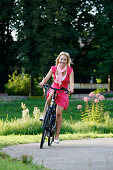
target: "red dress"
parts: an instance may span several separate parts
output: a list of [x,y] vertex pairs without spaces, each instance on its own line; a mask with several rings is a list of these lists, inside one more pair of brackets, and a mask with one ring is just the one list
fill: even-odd
[[[56,75],[57,66],[52,66],[51,68],[53,73],[54,79],[54,83],[53,81],[52,87],[60,89],[58,88],[63,87],[68,89],[68,88],[70,76],[71,73],[73,69],[71,67],[67,67],[67,72],[66,76],[62,82],[61,86],[58,86],[60,85],[55,83]],[[57,91],[57,95],[58,94],[56,98],[55,99],[55,103],[60,106],[64,108],[66,110],[68,108],[69,100],[68,94],[66,94],[62,91]],[[49,89],[47,95],[47,99],[49,95],[49,94],[52,90],[53,89]]]

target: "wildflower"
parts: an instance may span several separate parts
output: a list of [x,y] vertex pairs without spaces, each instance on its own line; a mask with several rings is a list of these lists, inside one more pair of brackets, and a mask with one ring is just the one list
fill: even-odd
[[99,93],[95,95],[97,96],[96,97],[98,98],[102,95]]
[[41,114],[39,107],[38,109],[38,107],[34,107],[33,115],[35,119],[39,117],[37,116]]
[[99,98],[99,100],[105,100],[105,98],[102,94]]
[[21,107],[24,111],[26,108],[25,103],[24,105],[22,101],[21,106]]
[[99,99],[95,99],[94,102],[97,103],[99,102]]
[[81,109],[82,107],[82,105],[78,105],[77,108],[77,109]]
[[94,97],[95,95],[94,91],[93,93],[92,91],[89,95],[90,97]]
[[87,102],[91,99],[88,97],[84,97],[83,101],[84,99],[84,102]]
[[29,118],[29,109],[28,108],[22,111],[22,117],[25,118]]

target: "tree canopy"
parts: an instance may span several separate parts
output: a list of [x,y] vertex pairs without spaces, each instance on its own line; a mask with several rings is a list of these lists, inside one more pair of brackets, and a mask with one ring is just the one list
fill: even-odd
[[[61,51],[65,51],[69,53],[73,61],[72,67],[74,68],[75,76],[75,82],[89,82],[92,76],[96,77],[101,78],[103,82],[106,82],[109,74],[112,83],[113,71],[113,47],[112,43],[113,31],[113,4],[112,0],[96,0],[92,1],[86,0],[54,0],[56,1],[48,0],[31,0],[16,0],[12,1],[2,0],[0,3],[1,8],[5,2],[6,3],[5,8],[1,11],[0,24],[2,29],[0,31],[2,39],[0,48],[3,49],[3,43],[5,48],[9,49],[8,52],[3,54],[3,50],[0,54],[0,74],[2,75],[4,69],[7,68],[4,74],[8,75],[7,71],[14,69],[15,61],[24,68],[25,72],[26,72],[32,75],[32,78],[36,77],[41,78],[47,73],[51,66],[55,64],[55,60],[57,56]],[[15,28],[17,33],[17,39],[15,43],[13,40],[11,34],[12,28]],[[9,37],[5,39],[10,39],[10,44],[7,48],[6,41],[3,37]],[[113,88],[111,82],[111,91]],[[15,49],[19,49],[16,52]],[[4,62],[1,60],[5,59]]]
[[15,44],[11,35],[12,30],[11,25],[11,21],[13,17],[14,11],[14,0],[1,0],[0,3],[0,92],[3,92],[4,90],[4,84],[7,82],[8,78],[8,74],[13,70],[15,69],[11,68],[15,66],[15,64],[17,55],[17,51],[16,53],[15,48],[16,44]]

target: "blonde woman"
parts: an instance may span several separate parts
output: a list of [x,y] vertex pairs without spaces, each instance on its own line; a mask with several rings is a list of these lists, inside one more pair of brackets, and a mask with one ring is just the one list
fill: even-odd
[[[51,68],[46,76],[39,84],[41,86],[43,86],[50,78],[52,76],[54,77],[54,81],[51,87],[58,88],[62,87],[67,88],[71,94],[74,92],[74,74],[73,70],[70,66],[71,60],[69,54],[65,52],[61,52],[56,59],[56,65],[51,67]],[[55,99],[55,103],[57,104],[56,111],[56,134],[54,142],[58,144],[59,142],[59,133],[61,129],[62,121],[62,114],[63,110],[67,110],[69,102],[69,99],[67,94],[63,92],[59,91],[57,93],[57,97]],[[47,106],[47,103],[50,104],[53,93],[53,91],[54,90],[50,89],[47,94],[47,99],[44,110],[44,115],[39,119],[43,121],[45,114]],[[70,81],[70,89],[68,89],[68,87]]]

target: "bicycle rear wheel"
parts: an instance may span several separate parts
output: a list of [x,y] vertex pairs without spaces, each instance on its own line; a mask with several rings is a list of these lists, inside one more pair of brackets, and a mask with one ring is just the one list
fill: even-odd
[[54,119],[53,118],[52,122],[50,136],[48,138],[48,146],[51,146],[53,141],[54,141],[54,136],[56,132],[56,120]]
[[51,137],[52,136],[48,137],[48,146],[51,146],[53,141],[54,141],[54,135]]

